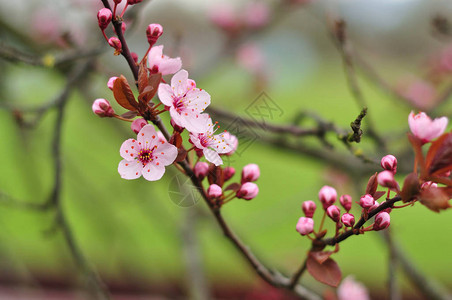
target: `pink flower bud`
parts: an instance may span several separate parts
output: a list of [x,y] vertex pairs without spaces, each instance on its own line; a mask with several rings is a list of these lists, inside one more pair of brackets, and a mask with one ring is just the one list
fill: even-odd
[[348,213],[344,213],[341,218],[342,223],[347,227],[353,227],[355,222],[355,219],[353,214]]
[[115,49],[115,55],[119,55],[121,53],[122,49],[122,45],[119,39],[115,37],[111,37],[108,41],[108,43],[111,47]]
[[136,119],[132,122],[131,127],[132,131],[133,131],[137,134],[144,126],[148,124],[146,120],[142,118],[137,118],[139,119]]
[[103,8],[98,11],[97,16],[98,20],[98,24],[101,29],[101,30],[105,30],[108,26],[112,19],[112,14],[111,10],[106,8]]
[[225,154],[229,156],[233,154],[234,154],[238,146],[238,140],[236,136],[226,131],[225,133],[224,131],[223,137],[226,142],[231,148],[232,150],[229,152]]
[[325,210],[331,205],[333,205],[337,198],[337,194],[336,190],[332,187],[328,186],[324,186],[320,189],[319,194],[319,198]]
[[391,155],[385,155],[381,160],[381,167],[386,170],[393,172],[395,175],[397,168],[397,160],[395,156]]
[[138,63],[138,57],[137,53],[133,52],[131,52],[132,59],[136,62],[134,63]]
[[338,222],[340,219],[340,209],[336,205],[332,205],[328,207],[326,211],[329,218],[330,217],[334,222]]
[[302,235],[306,235],[312,233],[314,228],[314,220],[311,218],[301,217],[298,221],[296,227],[296,231],[297,231]]
[[382,230],[387,228],[390,224],[390,217],[389,213],[385,212],[381,212],[377,214],[375,218],[375,221],[373,229],[376,231]]
[[381,172],[380,172],[377,177],[377,181],[380,186],[388,188],[392,190],[399,191],[399,186],[397,182],[394,178],[394,173],[391,171],[386,170]]
[[119,77],[114,76],[114,77],[109,78],[107,85],[110,90],[113,90],[114,81]]
[[148,41],[151,47],[155,44],[159,37],[162,35],[163,31],[163,27],[159,24],[149,24],[147,28],[146,33]]
[[256,197],[259,191],[258,187],[255,183],[249,182],[245,182],[240,188],[236,195],[238,198],[242,198],[246,200],[250,200]]
[[223,177],[224,181],[226,181],[230,179],[234,176],[236,171],[235,170],[233,167],[227,166],[229,167],[225,167],[223,171]]
[[209,164],[205,162],[197,162],[195,166],[194,167],[194,172],[195,176],[201,180],[206,177],[209,171]]
[[309,201],[304,201],[302,205],[302,209],[306,217],[311,218],[312,218],[314,214],[316,209],[316,205],[314,201],[308,200]]
[[109,102],[105,99],[100,98],[98,99],[97,99],[93,102],[92,109],[95,114],[101,117],[110,117],[114,116],[115,113]]
[[365,194],[367,195],[362,196],[359,203],[361,207],[365,208],[369,208],[373,206],[375,202],[374,198],[369,194]]
[[342,195],[340,198],[340,202],[341,204],[347,212],[350,211],[350,210],[352,206],[352,197],[350,195],[346,194],[347,195]]
[[423,111],[416,115],[412,111],[408,117],[408,121],[411,132],[425,144],[426,143],[431,141],[435,139],[443,134],[447,126],[448,122],[448,118],[446,117],[437,118],[433,120],[426,114]]
[[211,184],[213,185],[210,185],[207,191],[209,198],[217,198],[221,196],[222,194],[222,188],[219,186],[215,184]]
[[242,183],[247,182],[251,182],[255,181],[259,178],[260,174],[260,172],[259,168],[257,164],[249,164],[245,166],[244,167],[242,171],[242,177],[241,181]]

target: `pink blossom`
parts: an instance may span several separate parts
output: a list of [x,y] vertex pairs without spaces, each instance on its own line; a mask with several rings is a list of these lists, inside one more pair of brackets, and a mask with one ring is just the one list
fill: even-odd
[[245,166],[244,167],[242,171],[242,183],[247,182],[252,182],[257,180],[260,176],[260,170],[258,165],[256,164],[249,164]]
[[114,81],[119,77],[114,76],[112,77],[110,77],[108,81],[107,86],[110,90],[113,90]]
[[212,122],[211,118],[209,116],[204,132],[200,133],[190,133],[190,141],[194,144],[196,148],[201,149],[205,157],[209,162],[213,163],[217,166],[223,164],[223,162],[219,154],[223,154],[227,153],[231,151],[231,147],[228,143],[224,136],[224,132],[215,136],[214,134],[216,130]]
[[346,194],[347,195],[342,195],[340,198],[340,202],[341,204],[347,212],[350,211],[350,210],[352,206],[352,198],[351,196]]
[[148,60],[149,68],[152,73],[160,73],[163,75],[173,74],[180,70],[182,65],[181,59],[179,57],[175,58],[171,58],[163,54],[163,45],[155,46],[150,49],[148,56]]
[[249,182],[247,182],[243,184],[237,192],[236,195],[239,199],[240,198],[247,200],[250,200],[256,197],[259,191],[258,187],[255,183]]
[[174,123],[184,128],[193,133],[200,133],[206,130],[206,125],[209,118],[208,114],[201,114],[210,103],[210,95],[205,91],[197,88],[193,88],[193,83],[192,85],[188,78],[188,72],[185,70],[180,70],[171,78],[171,86],[167,84],[159,84],[158,95],[160,100],[165,106],[169,107],[171,117]]
[[114,116],[115,112],[111,106],[111,105],[108,100],[101,98],[94,100],[92,107],[93,112],[100,117],[110,117]]
[[261,50],[256,44],[252,43],[248,43],[243,45],[237,50],[236,57],[237,63],[249,72],[254,73],[261,72],[264,66],[265,60]]
[[210,185],[207,191],[207,195],[211,198],[217,198],[221,196],[222,194],[222,188],[216,184],[211,184],[213,185]]
[[306,217],[311,218],[312,218],[314,214],[316,209],[316,205],[314,201],[308,200],[309,201],[304,201],[302,205],[302,209]]
[[136,119],[132,122],[131,127],[132,131],[133,131],[137,134],[144,126],[148,124],[146,120],[142,118],[137,118],[139,119]]
[[375,221],[373,229],[376,231],[382,230],[387,228],[390,224],[390,217],[389,213],[385,212],[381,212],[377,214],[375,218]]
[[141,129],[138,134],[136,139],[129,139],[124,142],[120,149],[120,155],[124,158],[119,164],[118,171],[123,179],[134,179],[138,178],[142,175],[146,180],[153,181],[160,179],[165,172],[165,166],[171,165],[177,157],[178,151],[176,147],[166,142],[159,140],[158,135],[154,128],[150,123]]
[[337,194],[336,190],[332,187],[328,186],[324,186],[320,189],[319,194],[319,198],[322,204],[324,209],[327,209],[329,206],[334,204],[334,203],[337,199]]
[[329,218],[330,217],[334,222],[338,222],[340,219],[340,208],[335,205],[332,205],[328,207],[326,211]]
[[224,135],[225,140],[227,141],[230,146],[232,150],[229,152],[225,154],[229,156],[233,154],[234,154],[238,147],[238,141],[237,137],[229,132],[225,132]]
[[433,120],[426,114],[423,112],[419,112],[421,113],[415,115],[414,112],[411,112],[408,118],[408,121],[411,132],[424,143],[427,143],[433,140],[442,135],[446,128],[448,124],[448,118],[446,117],[437,118]]
[[208,174],[209,170],[209,164],[205,162],[197,162],[194,167],[194,173],[197,178],[202,179]]
[[337,290],[337,292],[338,300],[370,300],[370,298],[367,290],[365,286],[361,283],[354,280],[353,276],[347,276],[341,283]]
[[391,155],[385,155],[381,160],[381,167],[386,170],[393,172],[395,174],[397,170],[397,160],[395,156]]
[[367,195],[362,196],[359,203],[361,207],[365,208],[369,208],[373,206],[375,202],[374,198],[369,194],[365,194]]
[[347,227],[353,227],[354,223],[355,223],[355,219],[353,214],[348,213],[344,213],[341,218],[342,223]]
[[267,4],[263,2],[262,2],[255,1],[248,4],[245,9],[244,22],[251,28],[257,28],[261,27],[265,25],[269,22],[270,16],[270,10]]
[[312,233],[314,228],[314,221],[312,218],[302,217],[298,220],[296,227],[296,231],[297,231],[302,235],[306,235]]

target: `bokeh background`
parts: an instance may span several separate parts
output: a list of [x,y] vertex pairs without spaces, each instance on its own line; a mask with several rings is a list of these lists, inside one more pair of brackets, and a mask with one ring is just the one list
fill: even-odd
[[[247,110],[263,92],[281,109],[281,113],[265,117],[265,122],[290,125],[299,113],[314,113],[346,130],[362,109],[350,92],[342,59],[331,33],[336,20],[343,19],[346,23],[347,39],[356,55],[367,63],[401,98],[387,92],[359,65],[355,68],[373,126],[387,141],[389,153],[384,153],[365,132],[368,125],[364,120],[364,136],[357,149],[377,162],[385,154],[400,154],[399,160],[413,161],[405,134],[408,130],[407,117],[411,110],[430,110],[433,116],[451,116],[452,106],[446,101],[439,106],[434,102],[451,84],[447,66],[452,67],[450,31],[435,27],[435,20],[446,20],[452,13],[452,3],[444,1],[391,0],[291,1],[206,1],[146,0],[128,11],[125,18],[128,27],[126,35],[130,48],[140,56],[148,49],[144,30],[149,23],[161,23],[165,32],[157,44],[163,44],[167,55],[180,56],[191,77],[211,95],[213,107],[248,118]],[[44,1],[1,1],[0,6],[0,46],[8,45],[34,56],[51,59],[70,51],[81,54],[88,49],[101,49],[93,71],[71,94],[65,112],[62,130],[62,167],[61,202],[75,238],[87,259],[110,289],[114,297],[186,298],[193,294],[192,257],[186,249],[194,250],[199,259],[199,274],[210,296],[221,299],[285,299],[286,295],[269,288],[250,268],[221,232],[202,201],[188,207],[177,205],[170,195],[175,190],[171,181],[177,173],[173,166],[159,182],[121,180],[117,172],[120,143],[134,135],[127,123],[112,119],[99,119],[90,109],[95,98],[108,98],[119,113],[124,110],[114,102],[106,83],[110,76],[123,74],[132,82],[132,76],[124,60],[107,47],[96,22],[100,1],[88,0]],[[77,278],[78,271],[60,232],[51,230],[55,215],[54,210],[40,211],[18,207],[11,198],[30,203],[41,203],[48,199],[54,183],[52,141],[56,112],[51,108],[31,128],[23,124],[35,121],[35,115],[24,111],[52,100],[63,89],[67,74],[62,68],[14,62],[3,56],[0,60],[0,165],[0,292],[6,297],[48,299],[52,292],[64,298],[83,298]],[[225,161],[237,170],[234,180],[239,180],[240,168],[249,163],[260,164],[259,196],[251,201],[235,200],[225,206],[222,213],[238,234],[260,259],[286,274],[294,273],[311,245],[295,231],[295,224],[302,213],[300,207],[303,200],[317,200],[318,191],[325,183],[336,187],[339,194],[350,193],[356,201],[363,192],[368,176],[380,170],[379,165],[363,164],[344,148],[333,133],[325,137],[334,147],[331,151],[347,160],[352,168],[348,171],[297,150],[300,145],[322,150],[327,146],[314,137],[297,139],[281,134],[276,136],[259,128],[252,128],[258,138],[239,140],[247,147]],[[452,216],[450,211],[435,213],[417,204],[391,213],[391,232],[408,257],[428,276],[451,290],[450,265]],[[352,274],[366,285],[375,299],[385,299],[388,250],[379,233],[369,233],[351,238],[340,245],[340,252],[334,255],[345,276]],[[230,11],[242,23],[254,16],[258,20],[240,29],[222,28],[217,24]],[[422,298],[398,269],[398,279],[406,299]],[[318,292],[329,288],[314,281],[307,272],[300,281]],[[267,11],[249,10],[252,5],[266,7]],[[234,126],[232,120],[223,120],[222,127]],[[290,150],[281,145],[288,141],[294,146]],[[308,120],[303,126],[315,126]]]

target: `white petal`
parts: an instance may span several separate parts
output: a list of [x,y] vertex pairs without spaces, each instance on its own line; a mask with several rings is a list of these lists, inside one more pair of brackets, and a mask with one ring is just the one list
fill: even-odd
[[158,136],[152,124],[148,124],[143,127],[138,134],[137,138],[139,146],[143,149],[150,149],[155,145],[157,145],[158,141]]
[[188,92],[185,98],[187,99],[186,103],[189,104],[187,108],[191,110],[193,112],[202,113],[211,102],[211,97],[205,90],[195,89]]
[[151,69],[152,69],[152,67],[160,62],[162,58],[163,46],[164,45],[158,45],[160,46],[155,46],[150,49],[148,56],[148,62]]
[[224,138],[224,133],[221,134],[217,135],[216,134],[213,138],[212,144],[209,146],[212,147],[216,152],[221,153],[227,153],[233,150],[234,149],[233,146],[229,145],[229,144],[225,137]]
[[210,149],[206,148],[203,151],[203,153],[206,159],[207,160],[212,163],[213,163],[217,166],[224,164],[221,158],[218,153]]
[[164,105],[168,106],[172,106],[173,104],[173,92],[171,87],[169,86],[171,85],[161,83],[159,86],[158,91],[158,96],[160,100]]
[[176,158],[178,153],[177,147],[171,144],[167,143],[159,143],[159,144],[153,153],[153,156],[156,157],[156,164],[162,165],[165,166],[172,164]]
[[185,70],[181,70],[175,74],[172,78],[171,81],[171,85],[174,95],[179,98],[183,96],[184,96],[187,91],[188,87],[188,72]]
[[164,166],[158,165],[160,166],[155,165],[152,163],[148,163],[142,170],[142,174],[145,179],[149,181],[155,181],[161,179],[165,172],[165,170]]
[[159,70],[162,75],[164,75],[173,74],[180,70],[182,66],[182,62],[180,58],[178,57],[174,58],[170,58],[166,56],[165,57],[160,63],[159,66]]
[[189,131],[193,133],[204,133],[208,131],[211,127],[207,125],[210,118],[208,114],[202,114],[190,113],[192,114],[187,113],[186,115],[182,115],[183,121],[182,119],[183,127],[184,127]]
[[119,163],[118,167],[118,171],[121,177],[129,180],[138,178],[141,176],[141,172],[143,168],[142,163],[137,160],[131,161],[123,160]]
[[120,153],[121,157],[125,159],[125,160],[132,161],[137,157],[140,150],[140,147],[136,139],[129,139],[125,141],[124,141],[120,148]]

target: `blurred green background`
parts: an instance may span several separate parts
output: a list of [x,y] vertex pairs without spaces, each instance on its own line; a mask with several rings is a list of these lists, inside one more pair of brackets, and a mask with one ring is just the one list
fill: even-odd
[[[361,56],[365,57],[395,87],[402,78],[424,74],[426,62],[448,44],[432,36],[430,22],[436,12],[452,11],[451,4],[434,4],[416,1],[338,1],[335,5],[319,2],[297,6],[268,28],[249,38],[260,47],[265,59],[262,74],[266,79],[264,86],[256,87],[256,76],[244,69],[228,51],[222,53],[226,35],[209,23],[207,13],[217,2],[197,1],[185,6],[181,1],[154,1],[135,10],[138,20],[127,37],[133,50],[142,55],[147,48],[143,28],[150,22],[161,23],[166,31],[160,42],[170,56],[181,56],[184,64],[199,87],[208,91],[212,98],[212,105],[246,117],[246,109],[263,90],[284,112],[270,121],[282,124],[290,123],[298,111],[312,111],[346,129],[361,110],[348,89],[340,56],[328,35],[325,16],[340,16],[346,20],[350,39]],[[188,275],[182,236],[187,225],[187,217],[196,211],[196,224],[188,229],[195,233],[209,286],[213,288],[232,287],[246,290],[263,284],[220,231],[202,201],[189,208],[179,207],[169,198],[170,182],[177,170],[172,166],[160,182],[148,182],[143,179],[128,181],[121,179],[117,172],[120,144],[133,136],[128,124],[111,119],[100,119],[91,112],[91,101],[98,97],[114,100],[106,85],[109,75],[122,74],[131,77],[122,57],[115,57],[108,48],[98,61],[95,71],[86,81],[84,90],[72,93],[64,118],[62,141],[63,172],[62,195],[63,207],[77,240],[86,256],[105,282],[134,286],[143,290],[175,285],[184,286]],[[251,201],[235,200],[224,206],[223,213],[231,226],[260,259],[285,274],[295,272],[311,243],[295,231],[295,224],[302,213],[300,207],[303,200],[317,200],[317,192],[325,183],[335,186],[340,194],[350,193],[356,201],[365,189],[365,185],[357,192],[353,179],[321,161],[262,143],[258,139],[238,155],[231,157],[231,164],[238,170],[233,180],[239,181],[240,168],[249,163],[260,165],[259,196]],[[60,233],[46,234],[53,221],[53,213],[25,210],[9,205],[0,205],[0,278],[5,282],[22,282],[28,284],[61,278],[73,279],[76,269]],[[33,130],[21,128],[10,111],[3,108],[0,112],[0,138],[3,142],[0,151],[0,191],[21,200],[37,203],[47,200],[53,183],[52,134],[56,111],[49,111]],[[417,204],[391,213],[391,230],[409,258],[428,276],[451,288],[450,270],[452,241],[448,238],[452,224],[451,211],[435,213]],[[56,70],[1,61],[1,104],[20,108],[39,105],[53,98],[64,86],[64,76]],[[11,34],[13,28],[18,36],[29,37],[39,54],[56,54],[66,50],[50,44],[38,44],[28,35],[26,19],[38,8],[53,9],[62,20],[66,13],[73,27],[77,16],[88,23],[79,26],[95,29],[85,31],[85,47],[102,38],[95,26],[95,10],[85,9],[89,1],[69,1],[64,4],[38,2],[32,5],[21,3],[6,8],[6,3],[1,3],[2,41],[20,44]],[[375,294],[386,286],[388,252],[379,234],[371,232],[351,238],[340,245],[341,251],[333,256],[345,275],[353,274]],[[396,152],[406,147],[407,117],[412,107],[392,98],[361,77],[359,82],[368,105],[369,113],[379,132],[390,137],[389,148]],[[376,152],[373,142],[365,133],[359,148],[368,156],[378,160],[384,154]],[[301,282],[318,290],[325,288],[306,273]],[[332,134],[328,138],[339,153],[348,153]],[[414,293],[399,269],[399,279],[407,293]],[[446,103],[436,114],[450,116],[452,105]],[[315,147],[323,147],[313,137],[301,141]],[[82,12],[80,16],[63,10],[73,6]],[[115,102],[115,111],[124,112]],[[321,215],[318,211],[315,218],[319,223]]]

